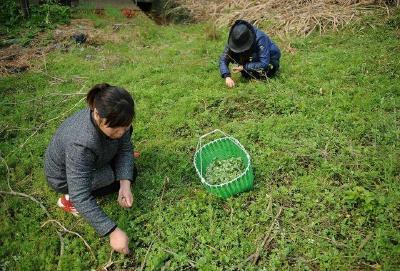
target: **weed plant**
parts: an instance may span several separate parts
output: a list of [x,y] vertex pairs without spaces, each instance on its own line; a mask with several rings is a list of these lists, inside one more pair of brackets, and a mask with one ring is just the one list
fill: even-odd
[[30,11],[29,18],[24,18],[21,8],[18,1],[10,0],[2,0],[0,4],[0,34],[2,38],[0,42],[0,46],[7,46],[16,43],[23,45],[28,45],[29,43],[38,33],[47,29],[54,29],[59,24],[66,24],[70,22],[71,15],[71,11],[69,7],[60,5],[54,0],[49,0],[43,1],[43,3],[39,5],[30,5]]

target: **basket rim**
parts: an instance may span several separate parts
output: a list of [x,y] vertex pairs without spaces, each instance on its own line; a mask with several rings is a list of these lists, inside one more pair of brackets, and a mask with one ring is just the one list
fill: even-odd
[[[235,138],[231,136],[224,136],[226,137],[221,137],[211,141],[208,143],[202,146],[198,149],[196,151],[193,158],[193,163],[197,173],[200,178],[201,182],[209,187],[214,188],[221,188],[230,184],[242,177],[249,172],[249,170],[251,165],[251,161],[249,153],[246,150],[240,142]],[[196,165],[196,156],[201,154],[199,152],[208,145],[213,144],[219,141],[225,140],[226,139],[230,140],[240,148],[245,154],[248,160],[248,163],[245,170],[239,175],[235,178],[227,182],[220,184],[209,184],[199,171]]]

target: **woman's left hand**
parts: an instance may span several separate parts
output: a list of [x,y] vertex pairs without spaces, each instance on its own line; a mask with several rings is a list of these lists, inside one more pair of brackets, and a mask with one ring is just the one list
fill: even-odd
[[238,66],[233,67],[233,69],[232,69],[234,73],[238,73],[244,70],[244,67],[242,65],[238,65]]
[[133,202],[133,197],[130,186],[131,184],[132,183],[128,180],[120,180],[120,187],[118,197],[118,202],[122,208],[129,208],[132,206]]

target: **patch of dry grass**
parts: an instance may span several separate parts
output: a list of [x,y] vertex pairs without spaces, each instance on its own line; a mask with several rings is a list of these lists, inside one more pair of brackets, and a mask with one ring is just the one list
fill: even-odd
[[178,0],[178,2],[183,8],[187,9],[196,20],[201,21],[212,21],[219,27],[231,25],[236,19],[244,19],[249,21],[256,25],[259,25],[266,21],[273,23],[276,34],[281,33],[295,33],[299,35],[307,35],[316,30],[323,32],[328,29],[339,29],[354,19],[374,8],[384,8],[388,9],[387,3],[398,6],[400,5],[400,0],[391,1],[371,0],[283,0],[279,1],[267,0],[206,0]]

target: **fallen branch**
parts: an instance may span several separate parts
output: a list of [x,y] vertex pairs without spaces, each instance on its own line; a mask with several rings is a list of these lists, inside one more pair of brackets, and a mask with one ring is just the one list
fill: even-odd
[[103,267],[104,270],[107,271],[108,271],[108,268],[112,266],[114,263],[112,260],[113,252],[115,251],[111,250],[110,256],[108,261]]
[[[17,196],[24,197],[29,199],[33,201],[38,204],[48,217],[51,217],[50,214],[41,202],[40,202],[33,197],[24,193],[18,192],[16,192],[12,190],[13,191],[0,191],[0,194]],[[64,253],[64,241],[62,236],[61,234],[58,230],[56,231],[60,241],[60,249],[59,260],[57,270],[61,270],[61,260]]]
[[30,99],[23,101],[14,102],[4,103],[6,105],[17,105],[25,103],[29,103],[40,100],[43,100],[43,98],[47,98],[50,96],[56,96],[60,97],[65,96],[65,97],[76,96],[82,96],[87,94],[80,91],[77,92],[73,93],[52,93],[37,97],[38,98]]
[[[6,178],[8,187],[10,191],[0,191],[0,194],[6,195],[17,196],[27,198],[39,205],[40,208],[42,209],[49,219],[49,220],[42,224],[41,228],[45,226],[46,224],[50,222],[54,222],[58,224],[63,230],[65,232],[66,232],[77,235],[79,237],[83,240],[85,244],[89,249],[95,261],[96,261],[96,259],[90,247],[84,238],[77,233],[69,230],[57,220],[53,219],[51,215],[42,203],[32,196],[24,193],[18,192],[13,190],[10,183],[10,177],[11,175],[10,170],[6,161],[3,157],[0,156],[0,159],[5,166],[7,171]],[[58,263],[57,270],[61,270],[61,260],[63,256],[64,252],[64,240],[60,231],[56,230],[58,236],[60,241],[60,250],[59,259]]]
[[276,215],[269,228],[264,236],[263,240],[259,246],[257,247],[256,252],[251,255],[246,259],[244,263],[245,263],[251,260],[254,265],[259,261],[260,255],[261,250],[268,246],[275,236],[275,235],[276,234],[272,235],[271,234],[276,223],[283,209],[282,207],[279,207],[278,211]]
[[[70,108],[62,114],[58,116],[48,120],[40,124],[30,136],[21,144],[19,146],[18,150],[22,149],[32,137],[36,134],[46,125],[51,122],[64,116],[71,111],[82,101],[87,97],[84,97],[82,98]],[[8,157],[14,153],[17,149],[15,149],[5,156]]]
[[139,270],[142,271],[144,268],[146,264],[147,259],[149,252],[151,249],[154,242],[154,239],[150,244],[150,245],[146,252],[144,260],[143,260]]
[[114,264],[123,262],[125,260],[123,259],[118,260],[114,261],[113,262],[112,258],[114,251],[115,250],[111,250],[110,256],[108,261],[103,267],[102,266],[103,270],[108,271],[108,268],[112,267]]
[[19,192],[11,191],[0,191],[0,194],[11,195],[23,197],[28,198],[36,203],[43,209],[47,216],[50,216],[49,212],[47,210],[43,205],[42,203],[37,200],[33,197],[27,194]]
[[55,223],[65,232],[78,236],[83,242],[88,249],[91,254],[92,258],[93,256],[94,261],[96,261],[96,258],[91,247],[88,243],[79,233],[72,231],[68,229],[58,221],[54,219],[49,219],[48,221],[44,222],[41,226],[42,229],[46,224],[51,223]]

